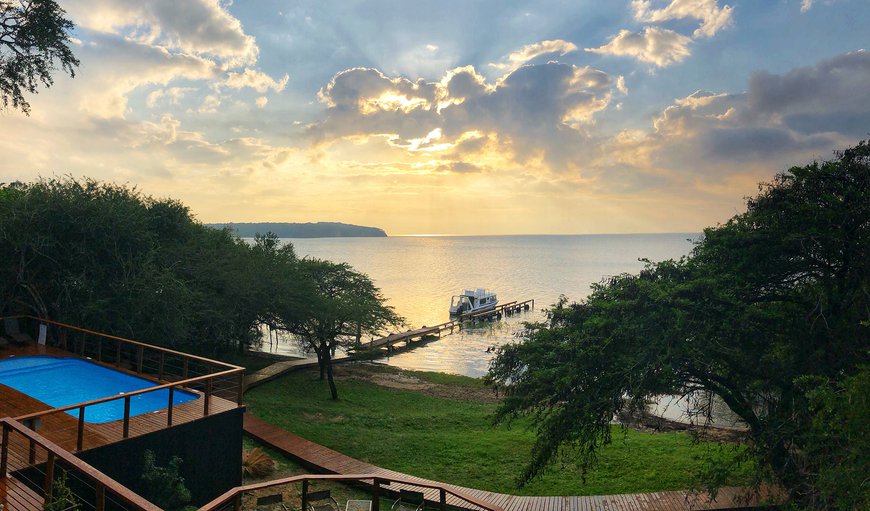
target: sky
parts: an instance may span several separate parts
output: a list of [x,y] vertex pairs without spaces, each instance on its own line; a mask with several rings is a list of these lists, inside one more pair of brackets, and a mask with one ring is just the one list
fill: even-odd
[[73,51],[81,62],[74,79],[56,72],[54,86],[29,97],[31,115],[0,109],[0,183],[58,176],[86,177],[134,186],[144,194],[180,200],[203,222],[296,222],[335,221],[380,227],[390,234],[551,234],[697,232],[743,211],[744,199],[783,169],[824,159],[870,135],[870,0],[541,0],[530,2],[495,0],[384,1],[160,0],[59,0],[74,24]]

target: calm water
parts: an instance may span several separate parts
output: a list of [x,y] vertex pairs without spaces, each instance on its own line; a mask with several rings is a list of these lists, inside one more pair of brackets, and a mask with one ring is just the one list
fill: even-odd
[[[699,234],[644,234],[638,235],[519,236],[346,238],[290,239],[299,255],[347,263],[370,276],[399,314],[406,318],[410,329],[449,321],[448,308],[451,296],[466,288],[484,287],[497,293],[501,302],[535,299],[536,310],[507,319],[464,330],[417,349],[395,355],[385,362],[407,369],[437,371],[480,377],[486,372],[491,356],[487,348],[514,340],[524,321],[543,319],[543,310],[564,294],[573,300],[583,299],[590,291],[590,286],[605,277],[643,269],[639,257],[658,261],[688,254]],[[296,354],[295,348],[285,342],[270,347],[267,342],[263,349]]]

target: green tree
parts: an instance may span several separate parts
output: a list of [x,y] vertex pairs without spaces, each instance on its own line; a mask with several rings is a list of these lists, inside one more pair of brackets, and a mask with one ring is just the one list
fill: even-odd
[[[747,453],[758,463],[758,479],[780,483],[800,506],[834,507],[844,496],[830,485],[822,492],[820,474],[831,468],[832,459],[844,463],[855,460],[834,443],[826,443],[818,431],[835,426],[820,412],[819,397],[825,389],[845,389],[844,382],[870,360],[870,246],[870,147],[863,142],[828,161],[790,169],[760,187],[759,195],[747,201],[747,211],[721,226],[707,229],[689,257],[676,261],[650,263],[637,275],[621,275],[601,282],[583,304],[561,301],[549,312],[549,322],[532,326],[525,342],[502,347],[489,370],[488,382],[504,387],[506,397],[497,414],[498,421],[521,415],[533,415],[539,432],[531,461],[519,479],[527,482],[561,454],[577,459],[584,470],[595,462],[596,450],[611,440],[609,423],[614,415],[643,411],[646,401],[662,394],[710,393],[725,402],[748,426],[751,440]],[[866,413],[854,416],[852,428],[868,428]],[[709,417],[708,402],[700,401],[692,413]],[[825,448],[837,451],[829,457],[812,456],[811,451]]]
[[64,178],[0,186],[0,314],[26,313],[154,343],[214,356],[233,349],[243,351],[258,338],[258,325],[275,317],[275,311],[287,309],[291,300],[299,300],[295,257],[291,245],[280,245],[274,238],[247,243],[226,230],[208,228],[195,221],[186,207],[176,201],[153,199],[127,187],[87,180]]
[[346,263],[339,264],[316,259],[305,258],[299,261],[299,270],[302,278],[313,292],[307,296],[308,301],[303,312],[296,310],[286,310],[280,318],[280,328],[292,333],[303,345],[316,353],[319,365],[321,379],[327,377],[332,399],[338,399],[338,392],[333,378],[332,359],[337,348],[358,345],[363,335],[376,335],[387,327],[401,325],[405,321],[394,312],[393,308],[385,304],[385,298],[367,275],[355,271]]
[[56,70],[56,63],[73,78],[75,69],[79,64],[70,47],[71,39],[69,34],[74,24],[65,17],[66,13],[54,0],[0,0],[0,97],[4,108],[11,104],[15,108],[19,108],[28,115],[31,107],[24,97],[25,93],[36,93],[39,83],[49,88],[53,83],[52,72]]

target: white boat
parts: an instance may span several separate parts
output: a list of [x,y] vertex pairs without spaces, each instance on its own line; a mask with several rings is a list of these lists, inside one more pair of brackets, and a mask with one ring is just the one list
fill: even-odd
[[449,311],[451,315],[459,315],[488,310],[495,308],[498,302],[496,294],[481,288],[474,290],[465,290],[461,295],[453,295]]

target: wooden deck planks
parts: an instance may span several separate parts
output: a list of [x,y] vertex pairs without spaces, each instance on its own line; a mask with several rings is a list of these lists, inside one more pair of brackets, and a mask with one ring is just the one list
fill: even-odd
[[43,498],[19,480],[12,476],[8,476],[0,480],[0,503],[4,506],[4,509],[19,511],[42,511],[44,502]]

